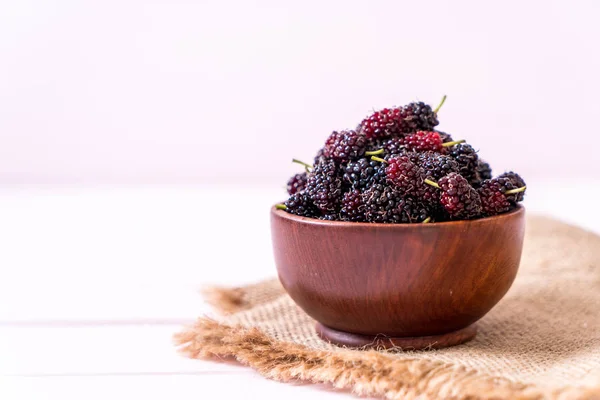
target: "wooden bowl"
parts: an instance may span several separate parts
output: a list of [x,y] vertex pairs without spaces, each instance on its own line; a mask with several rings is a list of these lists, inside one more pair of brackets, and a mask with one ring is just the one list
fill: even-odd
[[424,224],[381,224],[327,221],[295,216],[273,207],[271,211],[272,240],[279,279],[290,296],[305,312],[317,321],[317,334],[335,344],[353,347],[400,347],[406,349],[439,348],[462,343],[474,337],[476,332],[474,323],[485,315],[507,292],[516,276],[521,256],[525,223],[525,209],[521,206],[508,213],[484,219]]

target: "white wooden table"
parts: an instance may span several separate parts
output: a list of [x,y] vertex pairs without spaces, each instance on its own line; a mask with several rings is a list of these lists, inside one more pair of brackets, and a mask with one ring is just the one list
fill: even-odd
[[[198,295],[198,289],[207,284],[236,285],[260,280],[276,275],[271,253],[268,209],[271,204],[285,197],[281,188],[145,186],[132,188],[0,187],[0,399],[109,399],[132,398],[160,399],[259,398],[304,398],[308,395],[317,395],[321,398],[347,397],[347,393],[331,390],[322,385],[297,384],[291,385],[268,381],[249,369],[232,363],[219,363],[186,359],[176,353],[171,340],[172,334],[201,314],[211,312]],[[600,182],[559,182],[530,182],[526,204],[529,210],[549,214],[600,232],[600,216],[595,202],[600,194]]]

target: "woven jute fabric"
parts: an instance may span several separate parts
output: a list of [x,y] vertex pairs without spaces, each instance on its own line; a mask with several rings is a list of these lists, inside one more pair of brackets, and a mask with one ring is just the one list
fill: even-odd
[[463,345],[435,351],[365,351],[336,347],[321,340],[315,333],[313,320],[295,305],[276,280],[233,289],[212,289],[206,293],[213,305],[226,314],[215,319],[202,318],[175,337],[181,351],[192,358],[231,357],[255,369],[268,378],[285,381],[302,380],[329,384],[358,394],[394,399],[600,399],[600,237],[584,230],[547,218],[534,217],[528,219],[524,251],[519,272],[513,287],[501,302],[478,323],[479,331],[475,339]]

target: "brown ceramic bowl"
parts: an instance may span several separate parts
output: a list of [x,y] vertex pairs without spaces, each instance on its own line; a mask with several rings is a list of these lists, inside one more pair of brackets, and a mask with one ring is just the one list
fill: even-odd
[[474,337],[476,330],[474,323],[485,315],[508,291],[517,273],[521,256],[525,223],[525,209],[521,206],[508,213],[484,219],[424,224],[381,224],[326,221],[295,216],[273,207],[271,211],[272,240],[279,278],[289,295],[305,312],[317,321],[317,332],[321,337],[334,343],[353,347],[374,346],[412,348],[437,348],[461,343]]

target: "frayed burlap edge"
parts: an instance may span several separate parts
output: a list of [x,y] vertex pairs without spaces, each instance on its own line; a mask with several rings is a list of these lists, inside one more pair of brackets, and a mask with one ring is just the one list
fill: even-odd
[[201,290],[201,293],[206,302],[224,314],[229,314],[245,310],[252,306],[244,300],[243,296],[245,292],[242,288],[207,287]]
[[[464,367],[436,361],[412,359],[396,359],[375,350],[360,352],[342,349],[335,352],[314,350],[302,345],[276,340],[258,329],[227,325],[208,318],[200,318],[195,324],[174,337],[182,353],[191,358],[233,357],[239,362],[253,368],[265,377],[279,381],[292,381],[299,380],[330,384],[335,388],[349,390],[360,396],[374,396],[389,399],[506,399],[532,400],[536,399],[578,399],[587,400],[600,399],[600,387],[590,388],[569,387],[551,390],[513,382],[506,379],[484,375]],[[228,313],[243,311],[281,295],[276,282],[273,282],[273,289],[266,299],[248,299],[246,288],[211,288],[204,291],[214,306],[221,311]]]
[[551,391],[488,376],[481,376],[476,372],[465,368],[427,360],[394,359],[376,351],[359,352],[347,350],[333,352],[313,350],[301,345],[277,341],[256,328],[249,329],[238,326],[229,326],[207,318],[200,318],[195,325],[176,335],[175,339],[182,353],[192,358],[233,357],[242,364],[250,366],[266,377],[280,381],[302,380],[317,383],[326,383],[340,389],[348,389],[358,395],[383,397],[389,399],[437,398],[452,399],[584,399],[588,400],[600,398],[600,388],[567,388]]
[[[227,288],[216,286],[207,287],[202,289],[201,293],[206,302],[212,306],[222,314],[230,314],[247,310],[254,307],[271,301],[284,294],[283,288],[277,279],[273,279],[242,287]],[[256,296],[255,292],[260,292],[262,295]],[[259,291],[254,289],[260,287]]]

